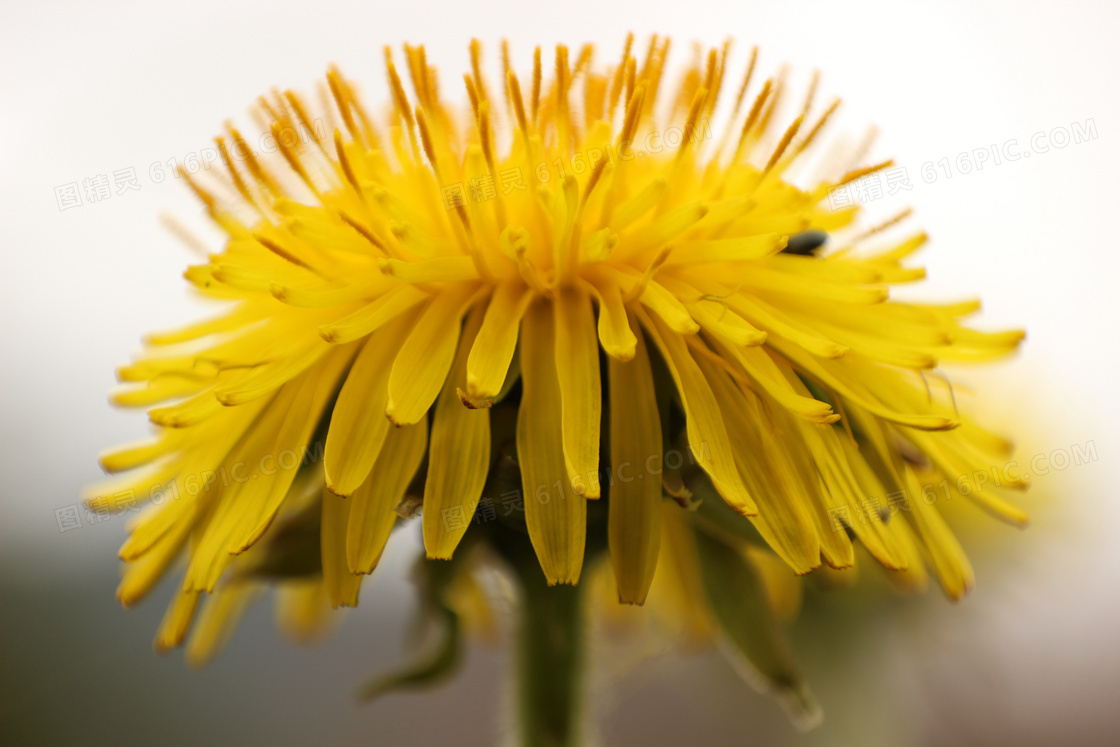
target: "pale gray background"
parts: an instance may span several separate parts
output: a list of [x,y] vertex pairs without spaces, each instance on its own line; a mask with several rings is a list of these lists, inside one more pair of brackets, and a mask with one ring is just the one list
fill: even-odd
[[[534,44],[596,42],[603,57],[616,57],[626,31],[673,33],[678,64],[694,39],[712,45],[734,36],[736,78],[751,44],[761,44],[763,72],[789,61],[797,81],[822,69],[824,91],[845,98],[843,132],[874,122],[884,132],[876,153],[908,167],[916,188],[871,206],[883,215],[911,203],[934,240],[921,257],[932,278],[923,294],[984,295],[987,324],[1022,324],[1031,336],[1013,365],[961,379],[987,386],[993,409],[1030,434],[1023,441],[1044,452],[1093,440],[1100,460],[1054,476],[1025,503],[1039,518],[1028,533],[1001,532],[999,550],[976,560],[981,579],[973,596],[954,607],[934,593],[875,612],[838,602],[817,617],[808,609],[797,631],[808,671],[829,714],[822,732],[795,736],[776,707],[737,682],[725,665],[706,657],[661,660],[605,688],[607,744],[980,744],[1115,743],[1120,663],[1120,553],[1114,540],[1118,511],[1112,472],[1120,454],[1115,377],[1120,261],[1116,238],[1120,5],[1110,2],[940,3],[935,10],[894,2],[492,2],[22,3],[5,0],[0,15],[0,201],[2,365],[0,376],[0,738],[7,744],[106,743],[373,744],[491,744],[506,695],[498,683],[508,664],[502,652],[475,651],[459,681],[431,696],[400,696],[363,709],[352,702],[353,687],[369,673],[397,660],[412,597],[401,575],[416,546],[413,533],[398,536],[390,556],[337,638],[317,651],[296,650],[279,641],[264,606],[254,611],[219,662],[202,673],[187,671],[178,656],[155,658],[149,644],[169,589],[134,612],[120,611],[112,596],[123,521],[58,533],[54,510],[75,502],[81,485],[99,476],[94,457],[102,447],[142,436],[144,417],[116,412],[105,403],[114,365],[125,360],[143,331],[178,324],[198,313],[178,275],[192,258],[156,221],[166,211],[205,231],[196,203],[179,181],[151,182],[148,165],[204,149],[227,116],[246,124],[245,107],[273,84],[308,91],[330,61],[339,62],[372,103],[385,97],[381,46],[422,41],[454,96],[470,36],[480,36],[493,54],[506,35],[523,70]],[[1034,133],[1093,119],[1097,139],[926,185],[919,176],[922,164],[1016,138],[1024,149]],[[60,213],[53,187],[130,166],[137,168],[142,189]],[[852,628],[830,640],[819,633],[822,615]]]

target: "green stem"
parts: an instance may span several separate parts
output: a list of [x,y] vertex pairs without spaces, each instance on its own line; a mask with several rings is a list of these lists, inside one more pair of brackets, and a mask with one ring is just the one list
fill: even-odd
[[548,587],[537,563],[517,565],[523,594],[518,642],[520,717],[523,747],[570,747],[578,743],[584,639],[581,592],[579,587],[565,586]]

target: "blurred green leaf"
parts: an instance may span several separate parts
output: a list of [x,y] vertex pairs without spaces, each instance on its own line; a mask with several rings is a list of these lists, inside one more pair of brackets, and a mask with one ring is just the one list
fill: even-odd
[[822,713],[802,678],[795,662],[789,645],[768,602],[762,581],[757,571],[740,550],[708,532],[702,530],[695,533],[704,587],[711,610],[723,633],[730,658],[745,679],[759,690],[771,693],[782,703],[796,726],[804,731],[813,728],[821,723]]
[[461,545],[453,560],[429,560],[421,558],[416,566],[417,583],[421,594],[421,602],[417,623],[410,628],[414,632],[427,631],[428,646],[412,661],[395,670],[372,679],[361,688],[359,698],[368,701],[392,692],[411,689],[418,689],[438,684],[454,674],[461,660],[462,648],[462,634],[458,616],[446,603],[446,593],[457,573],[462,572],[462,565],[471,548],[467,545]]
[[720,530],[727,532],[740,539],[761,547],[769,547],[751,521],[731,508],[715,489],[706,473],[697,470],[688,483],[696,513],[702,522],[713,524]]
[[441,623],[435,644],[430,651],[423,654],[414,661],[386,674],[376,677],[363,686],[359,694],[360,698],[368,701],[396,691],[425,688],[446,680],[455,672],[461,659],[462,638],[458,616],[445,606],[441,611]]
[[245,576],[272,579],[288,579],[321,574],[320,530],[321,514],[319,505],[316,501],[311,507],[281,521],[267,534],[255,561],[239,573]]

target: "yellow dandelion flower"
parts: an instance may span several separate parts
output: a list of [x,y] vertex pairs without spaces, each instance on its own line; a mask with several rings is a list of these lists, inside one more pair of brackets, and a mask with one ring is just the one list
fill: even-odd
[[[852,566],[857,542],[885,567],[903,573],[928,565],[951,597],[962,595],[973,580],[968,561],[932,503],[923,501],[915,470],[932,464],[947,475],[971,473],[1010,447],[957,412],[950,388],[930,373],[942,362],[992,360],[1015,350],[1022,332],[984,333],[961,324],[979,303],[928,304],[890,300],[890,287],[923,278],[923,271],[903,264],[926,241],[923,233],[886,243],[888,231],[856,229],[857,208],[829,210],[829,191],[892,165],[826,158],[809,187],[794,179],[836,108],[807,97],[787,122],[781,105],[792,95],[781,76],[758,83],[754,55],[737,86],[727,68],[728,48],[712,49],[671,84],[667,39],[655,37],[641,54],[628,38],[619,59],[599,65],[589,45],[574,55],[560,45],[547,74],[539,47],[528,76],[505,65],[501,81],[485,80],[477,41],[464,80],[471,108],[453,107],[423,47],[404,47],[403,77],[389,48],[384,53],[392,100],[383,113],[365,108],[352,82],[331,69],[317,108],[291,90],[262,97],[255,115],[268,128],[259,153],[233,124],[216,141],[226,169],[220,174],[182,174],[228,239],[221,251],[184,274],[201,295],[228,303],[218,317],[148,338],[144,354],[121,369],[117,404],[150,408],[155,438],[102,455],[105,470],[127,473],[90,491],[92,504],[113,511],[127,495],[150,501],[120,552],[127,565],[119,596],[127,605],[141,598],[181,556],[187,568],[158,640],[161,648],[180,644],[203,594],[215,592],[200,620],[199,658],[214,649],[255,586],[232,581],[313,569],[319,581],[292,592],[301,599],[356,605],[361,575],[375,570],[397,518],[421,513],[427,557],[448,560],[474,524],[524,528],[548,585],[576,584],[601,525],[621,602],[643,604],[659,564],[665,494],[704,537],[760,537],[796,573]],[[291,528],[318,533],[318,558],[288,557],[282,548]],[[982,508],[1017,524],[1026,516],[993,490],[971,496]],[[314,613],[287,617],[295,630],[313,627]],[[717,115],[731,124],[715,135],[711,123]]]

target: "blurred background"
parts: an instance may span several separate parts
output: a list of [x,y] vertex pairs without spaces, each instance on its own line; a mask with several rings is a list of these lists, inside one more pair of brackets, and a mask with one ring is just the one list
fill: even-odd
[[[823,93],[844,98],[843,117],[831,133],[858,137],[869,123],[882,130],[873,154],[906,167],[913,189],[868,200],[869,214],[886,217],[909,205],[934,240],[918,259],[930,270],[921,297],[984,297],[983,327],[1024,326],[1030,333],[1021,355],[999,368],[953,372],[954,382],[977,389],[988,424],[1017,435],[1020,464],[1032,464],[1034,486],[1022,502],[1035,521],[1024,533],[960,512],[961,538],[977,569],[976,589],[952,605],[935,589],[920,597],[898,598],[866,563],[852,589],[809,591],[791,635],[827,717],[818,732],[797,734],[774,701],[752,692],[716,654],[671,654],[634,665],[600,656],[594,696],[604,744],[964,745],[1116,744],[1120,728],[1115,696],[1120,689],[1120,548],[1114,540],[1120,508],[1109,472],[1120,460],[1120,411],[1115,394],[1120,261],[1112,218],[1119,200],[1120,110],[1115,93],[1120,5],[1110,2],[941,2],[936,10],[894,2],[585,2],[234,3],[198,0],[188,3],[3,3],[0,20],[0,220],[3,262],[0,283],[0,742],[7,744],[286,744],[489,745],[499,740],[511,700],[502,683],[512,665],[504,646],[472,648],[461,676],[439,691],[358,705],[353,692],[369,675],[399,661],[415,599],[405,576],[419,546],[417,526],[405,526],[335,637],[311,651],[291,646],[274,630],[270,605],[257,605],[214,665],[191,672],[177,654],[157,658],[150,643],[172,588],[168,582],[136,610],[123,611],[113,597],[125,520],[92,521],[78,505],[80,487],[98,478],[97,452],[146,433],[144,415],[114,411],[107,402],[114,366],[128,359],[146,330],[175,326],[200,314],[179,274],[194,257],[158,221],[166,213],[212,239],[193,197],[170,169],[192,158],[204,163],[219,125],[230,116],[251,130],[246,107],[272,85],[310,91],[330,62],[338,62],[371,104],[386,98],[381,46],[423,42],[449,88],[467,66],[469,38],[483,39],[495,71],[499,39],[510,38],[516,66],[526,71],[534,45],[592,42],[613,59],[627,32],[672,34],[677,64],[688,58],[691,43],[736,42],[730,68],[737,78],[754,43],[766,74],[789,62],[795,91],[820,69]],[[127,181],[130,168],[137,180],[102,200],[89,200],[85,180]]]

